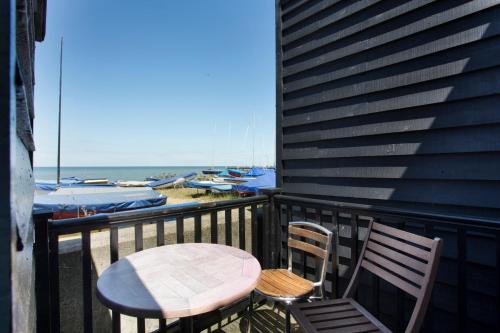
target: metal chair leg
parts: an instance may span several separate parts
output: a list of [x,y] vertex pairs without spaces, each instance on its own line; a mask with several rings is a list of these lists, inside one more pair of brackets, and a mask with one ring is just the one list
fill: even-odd
[[247,329],[247,333],[250,333],[251,331],[251,324],[253,313],[254,294],[254,291],[252,291],[249,296],[249,304],[247,314],[247,318],[248,324]]
[[289,305],[287,304],[285,304],[285,333],[290,333],[291,329],[291,325],[290,314]]

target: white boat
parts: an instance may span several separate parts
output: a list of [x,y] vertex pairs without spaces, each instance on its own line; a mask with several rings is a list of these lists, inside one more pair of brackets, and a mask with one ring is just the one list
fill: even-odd
[[151,183],[151,181],[118,181],[116,184],[121,187],[144,187]]

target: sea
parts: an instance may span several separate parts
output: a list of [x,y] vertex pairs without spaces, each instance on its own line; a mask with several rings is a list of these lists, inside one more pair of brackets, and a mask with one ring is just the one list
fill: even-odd
[[[147,177],[152,177],[170,175],[183,175],[191,172],[195,172],[201,175],[203,170],[208,168],[223,169],[225,167],[191,166],[147,166],[145,167],[61,167],[61,178],[70,177],[76,177],[88,179],[100,179],[104,178],[111,181],[124,180],[143,180]],[[35,167],[34,170],[35,181],[54,181],[57,177],[57,167]]]

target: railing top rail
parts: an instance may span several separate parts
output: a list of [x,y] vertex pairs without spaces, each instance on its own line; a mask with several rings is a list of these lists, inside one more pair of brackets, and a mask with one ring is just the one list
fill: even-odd
[[261,204],[269,201],[268,195],[260,195],[251,197],[220,201],[216,202],[202,203],[196,205],[172,207],[165,206],[136,210],[104,214],[98,214],[85,217],[60,220],[49,220],[49,226],[50,230],[60,235],[92,230],[131,225],[139,223],[158,221],[158,219],[175,216],[182,215],[186,217],[191,217],[199,214],[222,210],[242,207],[255,204]]
[[430,213],[412,210],[388,207],[348,203],[324,200],[277,194],[274,197],[275,202],[284,204],[287,203],[301,205],[306,205],[312,208],[334,209],[342,212],[353,213],[360,215],[366,214],[367,216],[378,217],[386,217],[410,219],[425,223],[434,223],[438,222],[444,224],[457,225],[461,225],[469,227],[488,228],[498,230],[500,229],[500,219],[492,219],[467,216],[450,215],[446,214]]

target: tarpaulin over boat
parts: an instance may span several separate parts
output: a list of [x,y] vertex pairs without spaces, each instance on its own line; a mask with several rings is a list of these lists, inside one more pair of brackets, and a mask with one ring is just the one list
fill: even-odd
[[244,175],[246,176],[244,177],[256,177],[261,176],[265,174],[265,170],[262,168],[256,167],[252,167],[250,171]]
[[91,184],[85,183],[86,179],[82,179],[77,177],[67,177],[60,180],[59,184],[54,180],[37,180],[35,183],[35,189],[38,190],[51,191],[55,191],[59,188],[68,187],[80,187],[109,186],[113,187],[116,185],[113,183],[108,183],[110,182],[99,184]]
[[235,169],[227,169],[228,174],[234,177],[241,177],[246,176],[247,172],[243,170]]
[[54,213],[54,218],[64,218],[91,215],[103,212],[114,212],[118,211],[151,207],[165,204],[167,199],[164,195],[149,188],[127,188],[91,186],[85,187],[70,187],[60,188],[56,191],[41,195],[35,195],[34,202],[33,213],[50,212]]
[[260,194],[261,189],[274,188],[276,185],[276,173],[274,169],[262,169],[264,174],[246,182],[245,183],[233,185],[233,190],[237,191],[241,193],[251,193]]
[[222,183],[211,181],[192,181],[190,182],[186,182],[185,185],[187,187],[201,189],[207,189],[205,190],[211,189],[215,187],[218,191],[219,190],[229,191],[231,189],[227,187],[232,185],[234,184],[226,183]]
[[146,185],[147,187],[156,188],[160,188],[172,186],[175,184],[181,183],[185,181],[187,181],[194,178],[198,174],[194,173],[190,173],[183,175],[179,176],[166,178],[157,180],[150,183]]

